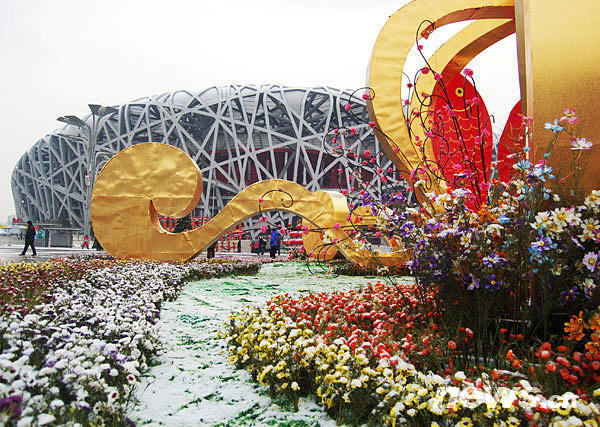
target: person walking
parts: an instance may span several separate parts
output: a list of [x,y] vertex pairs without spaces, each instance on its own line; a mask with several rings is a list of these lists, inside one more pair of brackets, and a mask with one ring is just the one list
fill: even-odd
[[207,253],[206,258],[209,259],[214,259],[215,257],[215,253],[218,242],[218,240],[211,245],[207,248]]
[[87,234],[85,234],[83,240],[82,249],[89,249],[89,238]]
[[258,255],[262,256],[263,255],[264,255],[266,247],[266,241],[264,237],[262,235],[260,238],[259,236],[258,247]]
[[279,231],[275,229],[271,234],[270,239],[270,257],[274,259],[276,254],[277,248]]
[[32,257],[37,255],[36,249],[34,244],[36,232],[35,228],[33,225],[32,221],[27,221],[27,227],[25,235],[25,245],[23,250],[21,254],[19,255],[24,256],[25,256],[26,252],[29,247],[31,247],[33,253]]

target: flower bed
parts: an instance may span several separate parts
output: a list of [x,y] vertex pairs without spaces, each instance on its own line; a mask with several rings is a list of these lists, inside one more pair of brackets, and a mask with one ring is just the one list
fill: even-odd
[[40,303],[46,301],[50,298],[50,289],[53,283],[80,279],[98,269],[103,268],[114,263],[114,261],[93,258],[86,260],[74,258],[36,263],[24,263],[0,265],[0,313],[6,314],[15,311],[27,314],[31,308]]
[[[142,372],[161,344],[156,326],[162,302],[176,298],[185,280],[234,273],[255,273],[260,267],[259,263],[225,262],[216,261],[181,265],[138,262],[113,262],[106,268],[89,271],[79,280],[61,281],[61,272],[46,272],[52,269],[52,262],[39,266],[47,277],[57,277],[57,282],[46,282],[52,292],[52,300],[37,306],[28,315],[16,312],[0,317],[0,415],[2,421],[22,425],[36,425],[74,423],[101,425],[125,425],[128,421],[123,414]],[[63,262],[57,262],[54,267],[60,271],[64,270]]]
[[[246,369],[261,383],[269,386],[273,395],[285,396],[295,403],[300,395],[314,393],[335,419],[353,424],[363,422],[389,424],[438,425],[546,425],[563,422],[567,425],[595,425],[599,412],[596,398],[600,389],[583,398],[571,392],[559,394],[543,393],[538,383],[527,376],[482,367],[465,372],[454,369],[454,361],[461,349],[468,347],[473,333],[467,327],[458,332],[462,341],[448,339],[439,329],[435,320],[440,316],[432,295],[417,296],[417,287],[378,284],[346,293],[319,294],[294,299],[287,294],[272,298],[267,309],[251,308],[232,316],[225,329],[231,362]],[[508,360],[517,360],[513,353],[508,352]]]

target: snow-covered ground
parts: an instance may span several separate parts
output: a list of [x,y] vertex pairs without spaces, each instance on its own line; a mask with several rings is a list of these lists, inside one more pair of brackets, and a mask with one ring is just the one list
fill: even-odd
[[373,278],[324,275],[312,276],[304,264],[294,263],[265,264],[257,276],[235,276],[188,283],[177,300],[163,305],[161,313],[161,334],[168,345],[164,352],[144,376],[136,397],[139,402],[128,416],[139,425],[195,426],[202,425],[241,425],[336,426],[335,422],[312,400],[301,399],[298,413],[284,402],[272,401],[265,387],[252,382],[249,373],[237,369],[227,361],[225,342],[216,336],[231,312],[240,310],[247,305],[263,305],[273,295],[289,292],[296,294],[357,288],[377,279]]

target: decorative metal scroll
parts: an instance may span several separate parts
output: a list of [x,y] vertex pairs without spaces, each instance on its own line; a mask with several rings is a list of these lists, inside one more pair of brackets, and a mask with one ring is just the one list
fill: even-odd
[[158,213],[172,217],[184,217],[197,205],[202,193],[202,178],[199,168],[187,154],[173,146],[156,143],[145,143],[130,147],[116,154],[103,168],[97,178],[92,197],[92,220],[96,237],[106,251],[117,258],[131,258],[164,261],[189,261],[217,240],[220,236],[248,218],[267,211],[283,210],[302,216],[315,229],[330,235],[333,244],[339,243],[338,247],[347,258],[359,263],[397,263],[406,256],[396,254],[394,259],[388,254],[379,256],[355,245],[345,232],[345,227],[336,226],[346,201],[341,194],[332,196],[335,202],[324,202],[328,195],[312,193],[296,183],[284,180],[266,180],[249,186],[233,198],[220,213],[202,227],[184,233],[170,233],[163,229],[158,220]]

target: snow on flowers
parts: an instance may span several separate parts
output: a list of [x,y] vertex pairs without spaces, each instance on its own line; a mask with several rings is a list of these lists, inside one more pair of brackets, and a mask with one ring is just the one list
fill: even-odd
[[[77,280],[63,281],[55,280],[60,274],[48,274],[53,280],[39,285],[52,292],[47,301],[28,310],[30,314],[23,314],[18,311],[0,317],[0,414],[5,422],[10,420],[19,426],[74,423],[101,425],[125,425],[131,422],[123,416],[131,395],[149,361],[162,345],[158,335],[157,324],[162,302],[176,298],[185,280],[237,272],[256,272],[260,264],[236,262],[191,263],[187,265],[106,261],[106,268],[89,270]],[[49,263],[36,268],[51,270],[53,266]],[[61,261],[54,266],[62,271]],[[85,267],[85,261],[72,261],[81,264]]]
[[[301,394],[314,393],[330,414],[351,423],[366,422],[376,424],[400,425],[437,422],[444,426],[449,418],[464,423],[459,425],[516,425],[520,423],[545,425],[576,420],[593,424],[600,413],[596,402],[569,392],[549,396],[522,376],[506,382],[508,376],[495,370],[492,375],[483,371],[476,375],[448,369],[443,374],[426,369],[428,353],[443,359],[456,351],[457,343],[448,340],[446,348],[440,348],[440,338],[435,321],[437,308],[423,306],[412,295],[416,290],[407,285],[386,285],[378,283],[357,291],[311,295],[295,298],[287,294],[275,297],[269,303],[267,309],[249,308],[239,314],[233,314],[225,328],[230,361],[248,370],[258,382],[271,388],[272,393],[285,396],[295,403]],[[473,337],[471,330],[465,328],[463,338]],[[545,347],[544,357],[550,357],[550,347]],[[568,363],[565,358],[555,357],[557,362]],[[511,351],[508,359],[517,360]]]

